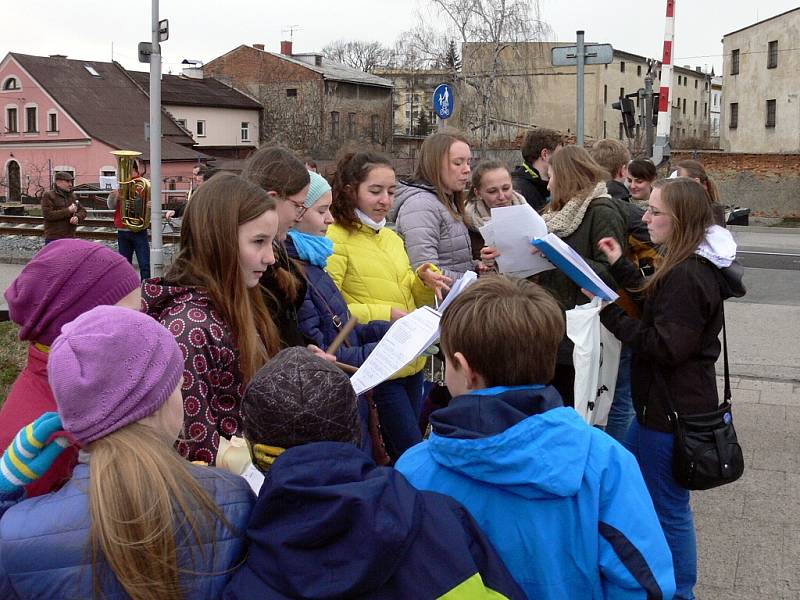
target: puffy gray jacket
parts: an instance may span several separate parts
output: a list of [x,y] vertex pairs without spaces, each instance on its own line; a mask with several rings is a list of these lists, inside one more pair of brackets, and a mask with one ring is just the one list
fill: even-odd
[[433,188],[422,184],[400,182],[395,197],[394,215],[396,219],[396,231],[403,237],[409,258],[414,269],[425,263],[432,263],[441,269],[444,274],[455,281],[474,266],[468,229],[462,221],[455,219],[439,199]]

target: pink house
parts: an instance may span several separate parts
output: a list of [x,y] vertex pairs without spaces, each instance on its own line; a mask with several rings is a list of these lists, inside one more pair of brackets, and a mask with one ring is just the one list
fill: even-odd
[[[142,152],[144,161],[149,160],[149,143],[145,137],[145,126],[149,121],[149,98],[119,64],[68,59],[63,56],[40,57],[9,52],[0,64],[0,195],[11,201],[20,201],[22,196],[37,196],[52,185],[53,174],[57,171],[71,171],[77,184],[97,183],[102,175],[116,175],[116,161],[110,153],[115,150],[134,150]],[[193,165],[211,158],[191,148],[196,142],[162,110],[162,174],[165,179],[188,181]]]

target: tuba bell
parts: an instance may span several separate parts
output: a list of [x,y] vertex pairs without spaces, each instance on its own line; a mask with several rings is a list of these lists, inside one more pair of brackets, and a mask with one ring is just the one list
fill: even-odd
[[123,223],[130,231],[137,232],[147,229],[150,223],[150,211],[149,207],[150,195],[150,181],[141,176],[132,178],[136,158],[142,155],[139,151],[112,151],[117,160],[117,177],[119,185],[118,198],[120,209],[120,216]]

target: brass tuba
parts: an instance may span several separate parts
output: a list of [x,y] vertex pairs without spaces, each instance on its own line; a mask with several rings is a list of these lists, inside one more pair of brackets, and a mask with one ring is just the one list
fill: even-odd
[[118,198],[121,220],[128,229],[134,232],[138,232],[147,229],[150,223],[150,181],[143,177],[132,178],[134,162],[141,153],[136,151],[115,151],[111,153],[117,158],[117,177],[119,185]]

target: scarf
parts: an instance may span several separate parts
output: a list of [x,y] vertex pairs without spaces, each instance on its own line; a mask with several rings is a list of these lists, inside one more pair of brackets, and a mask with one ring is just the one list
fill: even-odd
[[355,211],[356,215],[361,222],[363,224],[372,229],[376,231],[380,231],[386,224],[386,218],[382,219],[379,223],[373,220],[363,212],[356,208]]
[[[464,220],[468,227],[474,231],[478,231],[479,228],[487,224],[491,218],[491,210],[482,199],[477,196],[465,204],[464,213]],[[510,206],[526,204],[526,200],[519,193],[514,192]]]
[[327,263],[328,258],[333,254],[333,241],[326,237],[309,234],[290,229],[288,233],[292,240],[298,253],[298,257],[303,261],[324,269]]
[[560,238],[565,238],[569,236],[577,230],[581,224],[587,211],[589,206],[594,199],[601,197],[610,198],[606,186],[605,182],[600,182],[595,187],[592,192],[584,198],[577,197],[570,200],[558,211],[546,211],[542,216],[547,225],[548,231],[555,234]]

